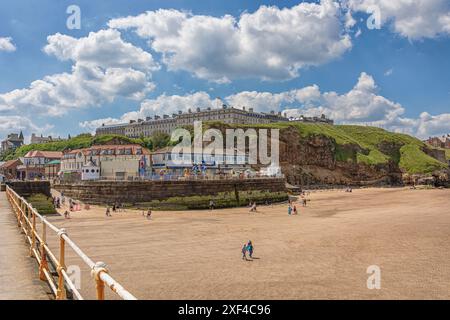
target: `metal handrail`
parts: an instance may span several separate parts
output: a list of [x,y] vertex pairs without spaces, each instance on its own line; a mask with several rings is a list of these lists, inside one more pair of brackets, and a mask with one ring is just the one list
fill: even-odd
[[[61,229],[52,224],[34,208],[22,197],[17,194],[13,189],[8,186],[6,188],[6,194],[16,216],[18,222],[18,226],[25,235],[26,239],[30,246],[29,251],[30,256],[36,258],[39,265],[39,276],[41,280],[47,281],[57,300],[67,299],[66,285],[74,296],[79,300],[83,300],[82,296],[66,272],[65,259],[65,252],[66,244],[76,253],[91,270],[91,274],[96,283],[97,300],[105,300],[105,295],[104,288],[106,284],[116,295],[125,300],[138,300],[112,277],[110,275],[106,264],[102,262],[96,263],[85,254],[67,234],[66,229]],[[46,244],[47,228],[56,233],[60,241],[59,250],[59,260]],[[57,281],[54,280],[48,262],[55,266],[58,276]],[[42,223],[42,234],[39,236],[36,226],[36,218]]]

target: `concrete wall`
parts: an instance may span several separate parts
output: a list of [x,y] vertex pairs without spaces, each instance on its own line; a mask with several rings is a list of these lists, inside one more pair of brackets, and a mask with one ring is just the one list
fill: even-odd
[[33,194],[43,194],[49,196],[51,196],[50,189],[50,182],[48,181],[16,181],[12,182],[8,182],[7,185],[8,185],[16,192],[21,196],[24,197],[28,197],[32,195]]
[[240,191],[245,191],[256,190],[273,192],[286,191],[284,178],[274,178],[272,179],[219,180],[175,181],[85,181],[73,183],[63,183],[52,185],[57,190],[64,193],[64,195],[91,204],[110,204],[115,202],[126,203],[132,203],[147,202],[155,200],[164,200],[173,197],[183,197],[213,195],[223,192],[233,192],[239,194]]

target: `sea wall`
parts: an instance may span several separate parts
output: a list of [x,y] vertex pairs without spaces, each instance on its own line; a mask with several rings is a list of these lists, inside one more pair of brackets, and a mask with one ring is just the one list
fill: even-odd
[[252,192],[262,192],[267,194],[268,201],[271,201],[270,194],[274,193],[286,192],[285,181],[283,178],[272,178],[260,179],[209,180],[171,181],[85,181],[72,183],[62,182],[53,185],[53,188],[64,193],[65,196],[91,204],[110,204],[118,202],[121,203],[133,204],[146,203],[158,200],[161,201],[173,198],[179,198],[179,199],[199,196],[203,197],[208,196],[217,196],[220,194],[233,194],[239,204],[241,199],[239,199],[240,193],[247,195]]
[[42,194],[47,196],[51,196],[50,189],[50,182],[48,181],[14,181],[12,182],[7,182],[7,186],[8,185],[16,192],[21,196],[24,197],[29,197],[34,194]]

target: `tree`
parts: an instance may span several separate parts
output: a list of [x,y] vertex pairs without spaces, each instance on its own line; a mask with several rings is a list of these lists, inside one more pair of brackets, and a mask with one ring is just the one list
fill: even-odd
[[152,146],[155,150],[160,149],[165,147],[169,144],[170,140],[170,136],[168,134],[161,132],[156,132],[151,136]]

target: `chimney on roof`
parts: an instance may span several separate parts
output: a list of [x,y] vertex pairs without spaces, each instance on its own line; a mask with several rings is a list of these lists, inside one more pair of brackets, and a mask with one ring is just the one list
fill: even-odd
[[146,121],[151,121],[152,119],[152,117],[151,116],[147,116],[146,119]]
[[273,109],[272,111],[271,109],[270,114],[274,115],[275,113]]
[[155,120],[161,119],[160,118],[160,116],[158,115],[156,115],[154,116]]
[[180,115],[183,113],[182,110],[179,110],[178,113]]
[[188,112],[188,113],[192,113],[191,109],[189,107]]
[[140,123],[144,121],[143,119],[138,119],[139,124]]
[[134,120],[130,120],[129,124],[130,123],[131,124],[137,122]]
[[222,107],[223,109],[227,109],[227,105],[225,104],[223,104]]
[[169,118],[169,115],[165,114],[163,115],[163,119],[165,119]]
[[211,111],[211,107],[207,107],[207,110],[210,111]]
[[196,109],[197,112],[200,112],[201,110],[198,106]]
[[245,112],[246,108],[245,105],[244,107],[243,105],[242,110],[244,110]]
[[254,112],[254,109],[253,108],[249,108],[249,112]]

